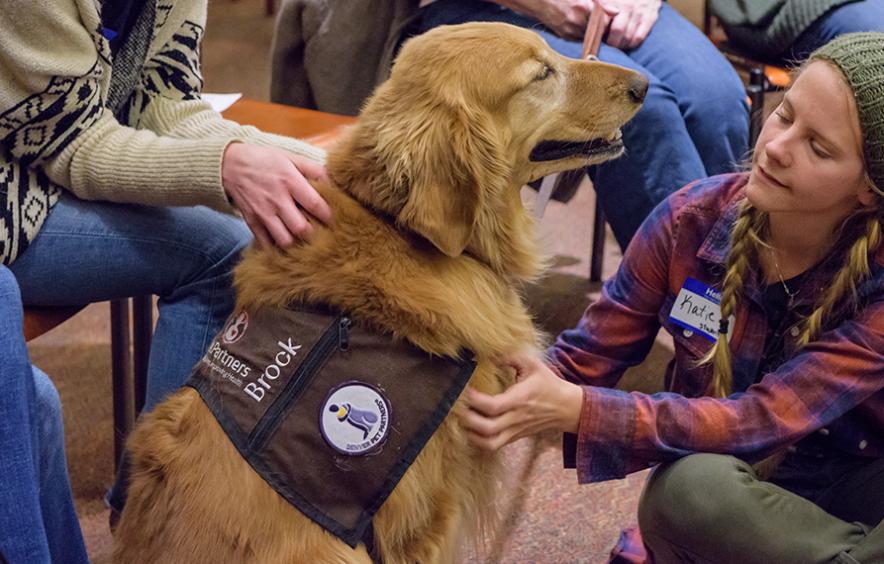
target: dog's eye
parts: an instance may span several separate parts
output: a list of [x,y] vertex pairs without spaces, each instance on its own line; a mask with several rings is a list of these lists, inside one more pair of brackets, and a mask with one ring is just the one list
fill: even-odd
[[554,74],[554,70],[548,65],[544,65],[543,70],[535,76],[535,80],[540,81],[544,80],[548,78]]

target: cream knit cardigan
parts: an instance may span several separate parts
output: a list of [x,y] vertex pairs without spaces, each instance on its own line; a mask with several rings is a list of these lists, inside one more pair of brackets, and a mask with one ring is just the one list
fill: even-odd
[[294,139],[269,134],[225,120],[200,99],[199,46],[206,18],[206,0],[157,0],[153,29],[145,57],[126,101],[115,117],[106,104],[113,64],[108,43],[102,35],[98,0],[2,0],[0,7],[0,219],[0,261],[9,265],[38,233],[61,189],[68,189],[79,198],[160,206],[204,205],[233,212],[221,184],[221,161],[226,146],[233,141],[278,147],[321,161],[325,158],[321,150]]

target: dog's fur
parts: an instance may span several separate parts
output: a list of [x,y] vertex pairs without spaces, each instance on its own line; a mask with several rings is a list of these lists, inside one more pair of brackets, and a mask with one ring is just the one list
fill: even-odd
[[[619,155],[619,127],[637,111],[647,83],[633,71],[601,63],[570,60],[555,54],[535,33],[499,23],[442,27],[406,43],[387,82],[377,89],[355,126],[328,156],[329,182],[316,187],[335,211],[332,226],[317,225],[310,242],[284,249],[249,250],[235,273],[239,306],[251,309],[282,306],[293,301],[330,303],[351,313],[353,317],[435,354],[454,355],[463,347],[475,352],[478,364],[469,385],[488,393],[501,392],[513,377],[491,363],[494,356],[518,348],[537,348],[540,341],[518,292],[520,283],[539,274],[533,222],[520,203],[520,187],[528,181],[556,171],[580,167]],[[354,550],[321,529],[274,492],[238,454],[196,392],[186,387],[156,408],[134,432],[129,443],[133,467],[128,503],[115,534],[117,562],[369,562],[364,546]],[[466,406],[459,400],[374,519],[375,543],[385,563],[454,561],[461,539],[476,531],[479,513],[494,505],[495,457],[471,447],[459,422]],[[600,138],[614,140],[614,146],[594,155],[574,153],[541,163],[528,157],[540,141],[587,141]]]

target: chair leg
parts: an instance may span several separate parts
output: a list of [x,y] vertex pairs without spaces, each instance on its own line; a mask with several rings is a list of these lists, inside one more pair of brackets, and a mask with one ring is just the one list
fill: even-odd
[[[598,198],[596,198],[593,226],[590,260],[590,281],[597,282],[601,280],[604,253],[605,235],[605,218]],[[553,174],[544,177],[535,202],[534,213],[536,220],[541,219],[555,187],[558,174]]]
[[747,92],[750,103],[749,143],[750,151],[753,150],[763,123],[765,85],[764,67],[755,67],[750,70],[749,83],[747,87]]
[[130,359],[129,338],[129,299],[124,299],[111,301],[111,342],[112,364],[112,384],[114,431],[114,467],[116,473],[123,454],[125,439],[131,427],[131,421],[130,400],[132,396],[131,381],[129,374]]
[[706,36],[709,37],[711,33],[712,29],[712,16],[709,7],[709,0],[704,0],[703,15],[703,31]]
[[[152,334],[152,301],[150,296],[139,296],[132,299],[132,312],[133,324],[132,341],[134,354],[130,354],[129,299],[113,300],[111,304],[112,393],[113,397],[114,443],[115,473],[125,450],[125,442],[144,403],[148,360]],[[134,370],[130,376],[130,366]]]
[[152,299],[150,295],[133,297],[133,377],[134,399],[134,419],[137,419],[145,403],[147,373],[153,328],[152,307]]
[[604,255],[604,249],[606,233],[605,226],[605,218],[598,196],[596,196],[594,217],[593,224],[592,241],[590,261],[590,282],[597,282],[601,280]]

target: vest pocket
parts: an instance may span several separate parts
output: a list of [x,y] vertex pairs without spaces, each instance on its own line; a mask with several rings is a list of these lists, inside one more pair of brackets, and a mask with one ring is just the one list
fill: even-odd
[[296,401],[318,370],[338,347],[345,348],[348,344],[347,338],[350,319],[345,316],[338,316],[324,332],[317,344],[310,352],[291,379],[286,384],[280,395],[248,437],[247,448],[249,452],[258,452],[263,446],[267,439],[277,427],[283,418],[291,404]]

